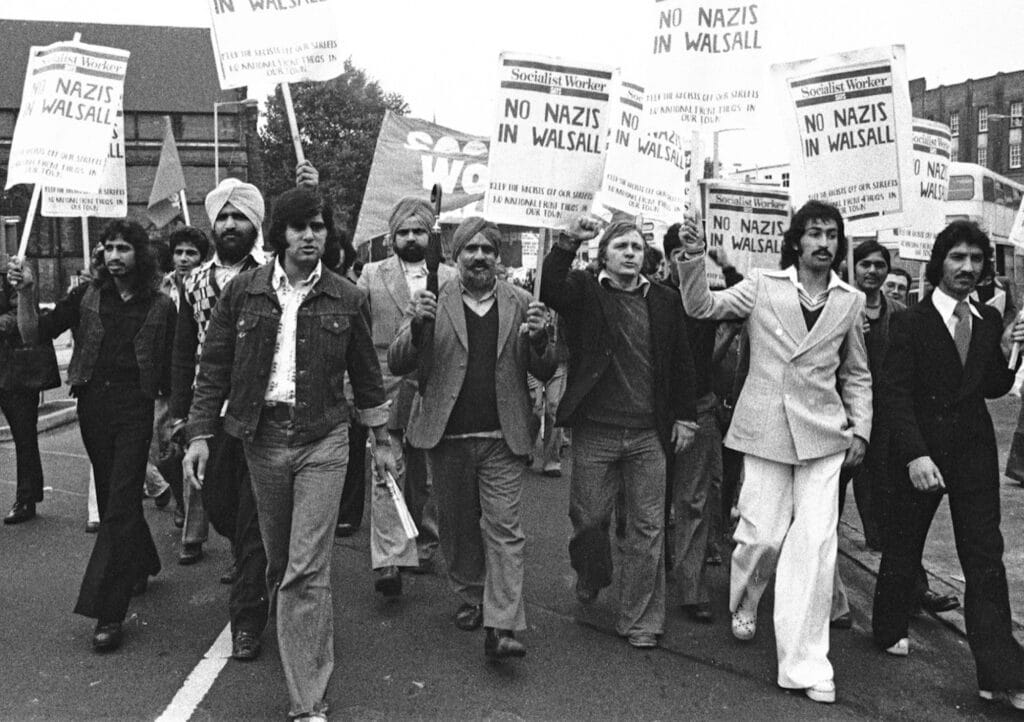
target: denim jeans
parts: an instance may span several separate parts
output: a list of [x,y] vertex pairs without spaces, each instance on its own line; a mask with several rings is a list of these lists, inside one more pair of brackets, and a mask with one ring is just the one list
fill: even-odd
[[626,532],[622,545],[622,568],[618,570],[620,593],[616,631],[623,636],[633,633],[662,634],[665,614],[664,519],[666,460],[664,449],[655,429],[635,429],[588,422],[573,427],[572,445],[573,465],[570,493],[570,517],[574,530],[569,547],[571,563],[583,587],[594,590],[606,587],[612,583],[612,562],[609,528],[616,493],[621,488],[624,493]]
[[267,560],[267,586],[272,599],[276,593],[276,618],[279,651],[291,702],[289,715],[307,715],[325,710],[324,696],[334,665],[333,635],[333,609],[330,574],[331,551],[348,454],[348,424],[342,422],[322,438],[311,442],[295,443],[291,424],[279,424],[263,417],[253,439],[244,443]]

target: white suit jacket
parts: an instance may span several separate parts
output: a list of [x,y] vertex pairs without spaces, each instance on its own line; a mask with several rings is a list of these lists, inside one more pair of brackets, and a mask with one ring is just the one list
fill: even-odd
[[678,262],[681,295],[687,313],[696,318],[747,320],[750,349],[750,365],[725,442],[731,449],[781,463],[796,464],[847,450],[855,434],[866,442],[870,437],[872,414],[871,379],[862,325],[865,295],[842,281],[832,288],[821,314],[808,332],[796,289],[788,271],[755,270],[740,283],[723,291],[710,292],[704,270],[704,257]]

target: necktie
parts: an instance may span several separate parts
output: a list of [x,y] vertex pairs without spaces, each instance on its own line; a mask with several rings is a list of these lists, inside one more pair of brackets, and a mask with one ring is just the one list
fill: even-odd
[[960,301],[953,312],[957,320],[954,330],[954,341],[958,351],[962,365],[966,362],[971,336],[970,310],[967,301]]

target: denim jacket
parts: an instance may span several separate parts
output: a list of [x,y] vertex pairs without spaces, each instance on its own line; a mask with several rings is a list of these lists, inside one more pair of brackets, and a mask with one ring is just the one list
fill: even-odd
[[[345,372],[349,373],[355,404],[365,425],[376,426],[386,423],[388,415],[381,374],[370,332],[368,303],[364,295],[352,283],[325,269],[299,308],[296,341],[295,405],[292,426],[295,443],[304,443],[321,438],[340,423],[348,420],[351,413],[345,398]],[[215,433],[220,425],[219,415],[225,399],[228,403],[223,421],[224,432],[251,441],[259,423],[275,351],[281,308],[272,285],[273,262],[239,275],[226,286],[213,312],[202,353],[185,437],[190,439]]]

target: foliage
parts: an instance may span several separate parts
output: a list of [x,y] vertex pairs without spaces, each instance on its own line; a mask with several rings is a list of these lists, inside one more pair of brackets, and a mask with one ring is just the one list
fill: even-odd
[[[403,116],[409,110],[401,94],[385,92],[376,81],[368,79],[365,71],[356,67],[347,58],[343,74],[329,81],[317,83],[294,83],[290,86],[305,157],[319,170],[321,192],[333,204],[339,225],[353,230],[357,219],[369,173],[378,134],[386,109]],[[265,198],[271,199],[294,185],[295,154],[279,85],[266,105],[267,123],[260,133],[265,177],[264,184]]]

